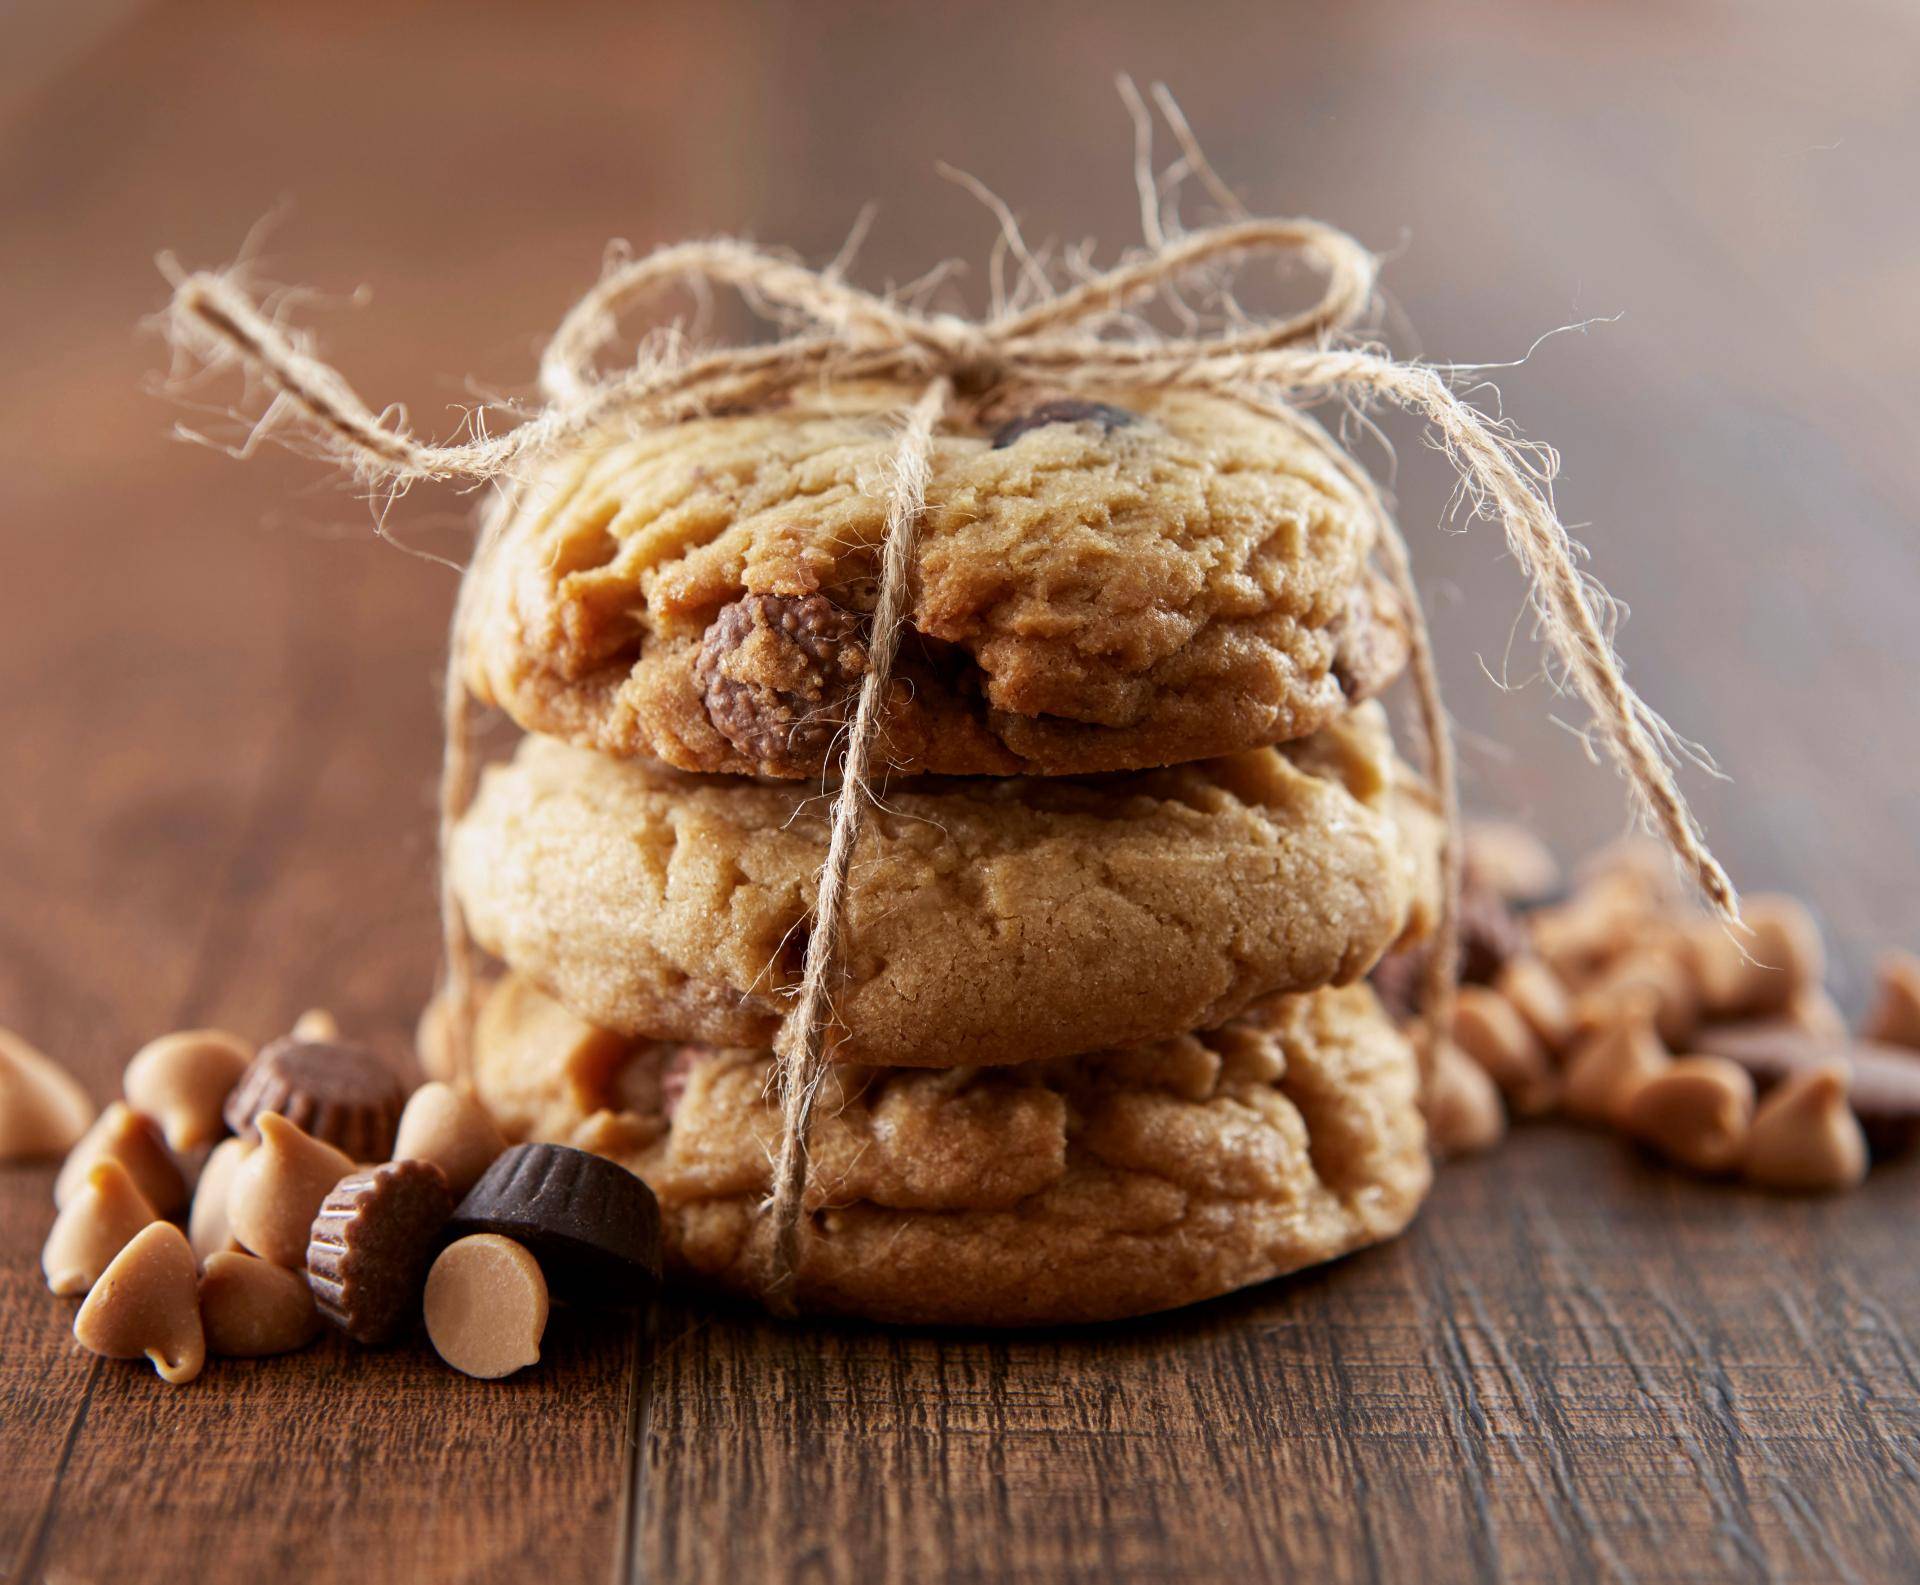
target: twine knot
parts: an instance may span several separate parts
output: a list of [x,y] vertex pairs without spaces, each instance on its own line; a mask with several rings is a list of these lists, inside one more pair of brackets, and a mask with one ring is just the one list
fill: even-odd
[[[958,390],[973,392],[987,389],[1007,379],[1008,369],[1002,343],[991,327],[948,312],[929,316],[902,314],[899,319],[899,343],[919,347],[927,353],[926,373],[944,372]],[[872,349],[884,353],[883,346]]]

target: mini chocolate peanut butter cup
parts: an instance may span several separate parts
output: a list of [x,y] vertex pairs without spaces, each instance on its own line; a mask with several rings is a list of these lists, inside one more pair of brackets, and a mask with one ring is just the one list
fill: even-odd
[[661,1224],[657,1200],[643,1181],[614,1162],[576,1149],[544,1142],[516,1145],[497,1158],[458,1206],[446,1230],[452,1239],[489,1232],[510,1238],[532,1251],[555,1294],[578,1304],[624,1305],[645,1303],[661,1279]]
[[254,1058],[227,1099],[224,1114],[227,1125],[237,1136],[258,1138],[257,1119],[262,1113],[276,1112],[314,1138],[327,1142],[359,1162],[382,1162],[390,1155],[405,1094],[400,1082],[373,1051],[348,1042],[298,1040],[290,1037],[271,1042]]
[[444,1173],[430,1161],[402,1160],[363,1169],[344,1177],[326,1197],[313,1223],[307,1253],[307,1280],[320,1313],[358,1342],[373,1345],[394,1341],[409,1331],[421,1315],[421,1297],[429,1268],[442,1246],[442,1231],[454,1204]]

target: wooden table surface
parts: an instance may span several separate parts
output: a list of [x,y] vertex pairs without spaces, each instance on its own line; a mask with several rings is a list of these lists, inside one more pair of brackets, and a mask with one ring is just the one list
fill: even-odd
[[[1509,361],[1552,326],[1620,315],[1500,376],[1512,414],[1566,454],[1561,502],[1634,617],[1624,636],[1636,679],[1732,778],[1688,785],[1740,881],[1808,895],[1831,930],[1837,993],[1857,1009],[1876,945],[1920,942],[1915,677],[1919,675],[1920,333],[1920,18],[1893,0],[1844,4],[1035,5],[157,6],[29,0],[0,17],[0,1014],[109,1094],[124,1057],[155,1032],[213,1021],[266,1037],[315,1002],[398,1056],[431,978],[435,677],[452,576],[375,542],[366,512],[309,464],[275,453],[243,466],[168,439],[174,413],[142,390],[162,352],[136,325],[163,300],[154,252],[217,263],[285,196],[262,268],[325,294],[303,311],[365,390],[444,430],[469,386],[524,387],[540,335],[595,272],[604,241],[741,231],[827,257],[867,197],[882,202],[862,278],[904,280],[946,254],[984,257],[990,221],[931,168],[944,157],[1004,192],[1040,236],[1133,238],[1127,139],[1112,72],[1170,79],[1223,168],[1259,209],[1327,216],[1386,252],[1403,347],[1458,361]],[[11,1580],[979,1579],[1910,1580],[1920,1576],[1920,1273],[1911,1233],[1920,1165],[1887,1167],[1857,1196],[1811,1204],[1693,1183],[1645,1165],[1616,1141],[1540,1126],[1492,1158],[1446,1170],[1418,1227],[1395,1245],[1186,1313],[1100,1330],[992,1337],[782,1324],[703,1306],[555,1325],[544,1365],[500,1386],[453,1376],[420,1350],[216,1364],[189,1390],[79,1352],[37,1272],[50,1170],[0,1173],[0,1567]],[[1402,512],[1433,602],[1474,802],[1525,817],[1573,850],[1620,829],[1620,789],[1586,764],[1543,685],[1498,690],[1521,590],[1490,531],[1438,532],[1450,480],[1398,426]],[[392,523],[415,546],[457,553],[468,503],[420,493]]]

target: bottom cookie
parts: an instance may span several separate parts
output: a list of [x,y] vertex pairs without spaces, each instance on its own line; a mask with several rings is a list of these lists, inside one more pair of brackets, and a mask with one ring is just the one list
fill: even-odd
[[[828,1073],[814,1117],[810,1216],[796,1298],[799,1308],[893,1322],[1013,1326],[1115,1319],[1195,1302],[1342,1255],[1400,1232],[1418,1209],[1431,1176],[1413,1053],[1364,986],[1274,998],[1220,1029],[1138,1047],[1014,1067],[947,1070],[843,1067]],[[509,976],[492,991],[476,1031],[476,1092],[511,1136],[562,1141],[618,1159],[645,1178],[661,1201],[671,1272],[756,1298],[766,1295],[764,1207],[778,1135],[771,1053],[624,1040],[582,1023],[527,981]]]

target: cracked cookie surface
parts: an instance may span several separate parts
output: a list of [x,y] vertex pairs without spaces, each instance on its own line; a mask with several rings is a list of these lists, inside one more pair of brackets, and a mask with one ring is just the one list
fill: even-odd
[[[1106,402],[1017,400],[947,420],[934,441],[929,489],[879,761],[909,772],[962,775],[1087,774],[1167,764],[1302,737],[1393,680],[1407,659],[1406,621],[1396,596],[1367,566],[1372,528],[1350,486],[1289,429],[1226,400],[1187,393],[1133,393]],[[807,778],[821,771],[863,671],[898,410],[913,394],[869,386],[817,391],[777,409],[595,440],[521,487],[474,569],[463,665],[470,687],[529,729],[618,756],[648,756],[687,770]]]
[[[830,1073],[816,1110],[800,1307],[891,1321],[999,1326],[1104,1320],[1193,1302],[1332,1258],[1398,1233],[1416,1212],[1430,1180],[1413,1053],[1363,986],[1267,1000],[1222,1028],[1131,1048],[1008,1068],[948,1070],[842,1067]],[[779,1134],[769,1052],[625,1041],[580,1022],[525,981],[510,976],[491,994],[476,1034],[476,1094],[512,1136],[554,1139],[612,1156],[643,1176],[661,1201],[672,1265],[682,1277],[763,1298],[765,1253],[754,1238]]]
[[[922,1067],[1024,1062],[1220,1024],[1261,996],[1356,980],[1395,942],[1424,934],[1436,906],[1438,825],[1430,795],[1393,752],[1382,707],[1370,703],[1306,740],[1184,766],[1095,779],[902,779],[884,788],[852,863],[846,981],[833,993],[840,1024],[835,1059]],[[619,1033],[751,1047],[770,1043],[799,978],[832,799],[806,784],[695,776],[530,737],[509,764],[489,770],[450,847],[450,877],[477,941],[584,1017]]]

